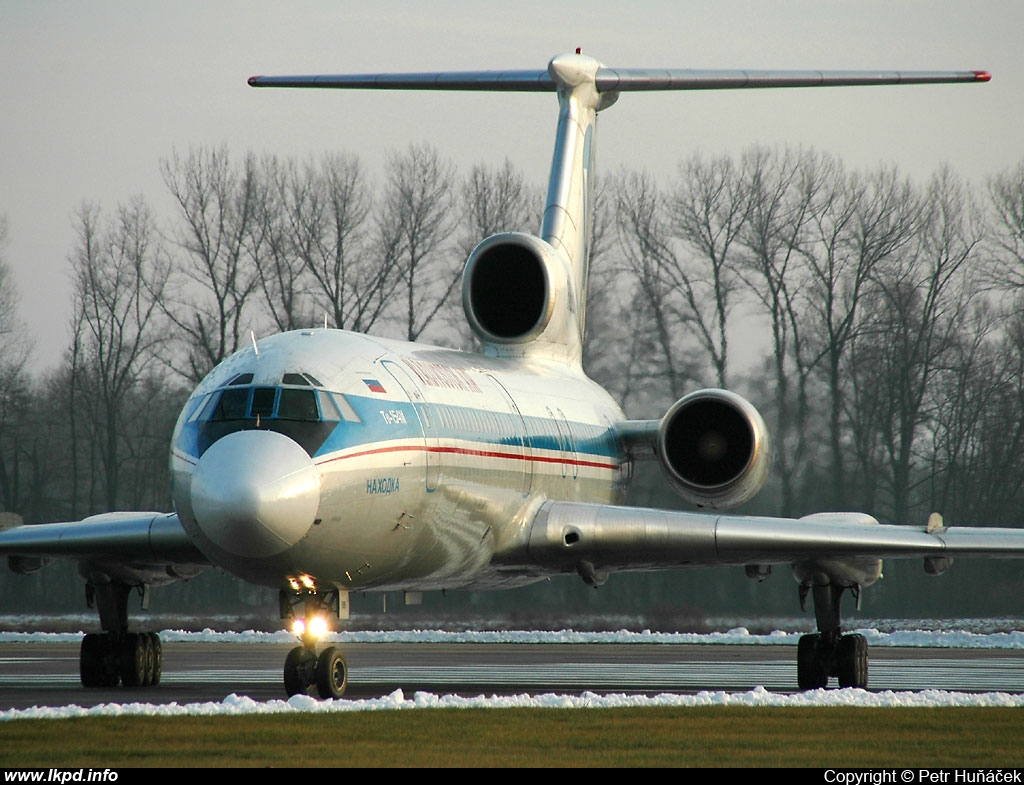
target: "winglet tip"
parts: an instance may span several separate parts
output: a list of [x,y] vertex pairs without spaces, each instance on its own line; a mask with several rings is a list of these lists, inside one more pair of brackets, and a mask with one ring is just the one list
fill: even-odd
[[991,73],[987,71],[979,70],[973,71],[975,76],[975,80],[979,82],[987,82],[991,81]]

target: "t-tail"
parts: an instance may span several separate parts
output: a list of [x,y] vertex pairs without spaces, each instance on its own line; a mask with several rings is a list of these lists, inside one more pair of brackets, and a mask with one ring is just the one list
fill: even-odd
[[463,284],[463,302],[468,321],[488,354],[505,357],[534,357],[555,360],[580,369],[585,327],[588,278],[594,221],[595,142],[597,114],[614,103],[622,91],[741,89],[783,87],[858,86],[989,81],[990,75],[983,71],[900,72],[896,71],[780,71],[657,69],[612,69],[578,52],[555,57],[544,70],[252,77],[248,84],[257,87],[315,87],[319,88],[544,92],[557,92],[560,109],[548,189],[540,236],[511,232],[491,236],[479,244],[467,261]]

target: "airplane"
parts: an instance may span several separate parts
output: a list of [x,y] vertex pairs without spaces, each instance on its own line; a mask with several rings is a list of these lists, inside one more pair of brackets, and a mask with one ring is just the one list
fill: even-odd
[[[319,327],[266,336],[226,358],[194,389],[177,420],[170,452],[172,513],[113,512],[73,522],[16,525],[0,532],[0,550],[16,573],[34,572],[53,559],[74,559],[103,630],[83,636],[79,670],[83,686],[152,685],[161,681],[160,636],[130,629],[127,603],[134,590],[148,600],[149,588],[192,577],[210,566],[280,592],[281,618],[292,622],[298,643],[287,655],[282,674],[286,693],[342,697],[349,673],[340,647],[320,643],[330,628],[347,618],[349,592],[400,591],[413,603],[426,591],[507,589],[570,574],[596,587],[615,572],[741,565],[755,578],[777,565],[791,565],[802,606],[812,600],[817,630],[799,638],[796,674],[800,689],[868,686],[868,647],[863,635],[842,633],[840,603],[847,591],[854,598],[880,578],[883,558],[920,558],[930,574],[946,571],[954,557],[1023,557],[1024,529],[946,527],[936,514],[924,526],[883,524],[863,512],[825,512],[794,519],[728,513],[757,494],[768,477],[771,450],[768,429],[753,403],[726,389],[698,389],[672,404],[659,420],[629,420],[610,394],[586,376],[582,362],[594,205],[596,117],[624,92],[988,82],[985,71],[944,72],[736,71],[613,69],[578,51],[556,57],[542,70],[252,77],[251,87],[549,92],[557,95],[559,110],[548,192],[539,235],[511,232],[485,238],[465,264],[462,298],[466,318],[483,351],[472,353]],[[665,480],[695,511],[623,506],[636,463],[657,463]]]

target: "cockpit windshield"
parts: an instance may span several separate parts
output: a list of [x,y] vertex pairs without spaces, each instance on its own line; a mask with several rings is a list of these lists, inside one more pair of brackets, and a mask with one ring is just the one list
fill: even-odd
[[191,418],[198,426],[200,455],[216,440],[231,432],[248,429],[265,429],[280,432],[292,438],[313,455],[342,420],[358,419],[343,395],[314,387],[317,380],[307,374],[286,373],[280,386],[256,386],[251,384],[252,376],[248,374],[233,379],[223,388],[212,393]]

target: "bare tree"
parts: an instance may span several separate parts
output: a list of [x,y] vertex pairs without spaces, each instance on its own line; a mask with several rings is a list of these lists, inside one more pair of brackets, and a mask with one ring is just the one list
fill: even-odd
[[387,285],[393,274],[393,259],[377,257],[369,241],[369,222],[373,201],[366,176],[357,158],[343,155],[326,155],[319,161],[319,169],[307,166],[305,178],[309,195],[306,214],[295,211],[290,222],[299,255],[314,283],[311,287],[317,303],[322,303],[335,326],[356,331],[370,331],[383,314],[391,290]]
[[991,237],[994,253],[993,279],[998,288],[1018,294],[1024,290],[1024,159],[1016,167],[992,177],[988,183],[989,204],[994,214],[994,225]]
[[807,242],[814,202],[825,183],[827,170],[821,157],[811,152],[773,152],[757,147],[743,157],[743,175],[751,205],[741,233],[744,256],[742,277],[767,316],[772,343],[772,368],[774,415],[773,439],[778,448],[773,454],[781,487],[781,514],[796,514],[798,471],[810,461],[806,430],[809,418],[808,386],[811,368],[806,339],[802,332],[800,293],[808,278],[803,251]]
[[21,476],[31,442],[31,434],[27,424],[31,401],[30,379],[26,369],[31,345],[18,312],[19,294],[11,271],[6,259],[9,228],[6,216],[0,216],[0,504],[4,510],[26,513],[27,500],[25,479]]
[[682,267],[673,250],[662,197],[652,178],[646,174],[626,173],[617,178],[614,186],[617,246],[624,270],[631,280],[634,291],[623,318],[624,326],[632,337],[629,353],[630,376],[644,379],[645,388],[658,381],[665,390],[657,397],[670,401],[678,399],[695,378],[691,352],[675,272]]
[[[90,408],[99,458],[103,468],[103,502],[106,509],[116,509],[120,497],[121,443],[128,412],[128,402],[147,372],[162,338],[157,316],[168,273],[165,255],[158,243],[155,224],[148,206],[139,198],[120,208],[115,220],[103,228],[98,207],[86,205],[77,214],[79,243],[71,258],[74,281],[74,347],[72,383]],[[151,416],[144,406],[139,416],[146,418]]]
[[520,173],[507,158],[500,168],[479,164],[474,166],[465,180],[461,196],[462,210],[465,217],[462,223],[463,237],[461,244],[465,258],[479,242],[494,234],[507,231],[536,231],[540,224],[540,210],[542,195],[539,190],[528,186]]
[[412,145],[405,154],[390,154],[387,163],[387,174],[378,221],[378,251],[385,264],[393,267],[397,280],[401,282],[401,293],[404,306],[400,317],[406,340],[417,340],[450,302],[461,279],[462,263],[449,242],[456,218],[455,169],[431,147]]
[[227,150],[221,148],[213,150],[196,149],[183,157],[176,153],[162,164],[163,178],[179,208],[180,222],[174,238],[184,255],[175,268],[178,280],[161,301],[161,307],[177,329],[185,346],[184,376],[197,382],[214,366],[238,348],[242,339],[245,309],[257,285],[257,276],[246,246],[252,239],[256,185],[256,165],[251,155],[245,159],[240,171],[233,170]]
[[913,247],[879,265],[875,278],[880,298],[874,309],[874,340],[878,343],[873,367],[857,369],[869,378],[883,395],[877,419],[880,444],[888,469],[887,478],[893,518],[905,522],[911,510],[918,442],[922,428],[935,414],[927,408],[929,388],[958,345],[961,320],[979,296],[978,271],[970,269],[981,239],[981,227],[967,187],[946,167],[934,176],[925,195],[926,211]]
[[809,275],[805,290],[806,308],[804,316],[813,354],[809,364],[819,368],[826,387],[832,500],[841,510],[847,503],[844,419],[846,389],[844,363],[847,351],[864,324],[861,314],[862,302],[869,292],[871,278],[879,264],[896,253],[914,238],[921,215],[920,198],[912,184],[894,169],[881,169],[870,175],[846,174],[839,162],[827,158],[823,163],[824,186],[817,192],[812,208],[808,240],[803,249]]
[[677,180],[670,197],[669,218],[672,234],[682,240],[695,257],[686,265],[675,263],[669,271],[674,285],[683,295],[689,315],[688,323],[714,368],[716,385],[723,388],[728,387],[728,335],[730,317],[739,281],[736,272],[736,253],[741,232],[749,215],[751,204],[740,173],[730,157],[722,157],[709,161],[695,155],[680,166]]
[[[938,510],[958,524],[974,521],[979,498],[978,469],[995,474],[1006,480],[1005,468],[985,464],[984,457],[989,450],[984,440],[997,435],[987,431],[987,422],[994,404],[1002,414],[1007,390],[1014,386],[1009,378],[1008,355],[1000,351],[991,339],[996,325],[997,314],[988,302],[980,299],[960,320],[953,344],[937,370],[934,383],[930,386],[927,407],[932,413],[924,434],[926,458],[929,465],[930,509]],[[1000,428],[1005,432],[997,437],[999,443],[1005,443],[1007,435],[1013,434],[1012,441],[1019,441],[1023,431],[1018,417],[1005,421]],[[1020,485],[1015,476],[1002,493]],[[1007,463],[1019,469],[1019,461],[1012,459]]]
[[269,156],[258,162],[253,193],[253,217],[247,233],[247,252],[254,265],[264,308],[279,331],[291,330],[310,325],[309,304],[305,289],[305,267],[292,231],[296,220],[304,220],[311,200],[308,177],[300,175],[293,161],[282,161],[275,156]]

